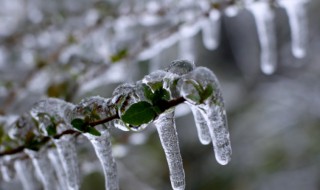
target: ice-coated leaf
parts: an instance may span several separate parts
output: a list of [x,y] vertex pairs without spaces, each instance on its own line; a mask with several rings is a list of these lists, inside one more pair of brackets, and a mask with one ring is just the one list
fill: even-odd
[[165,71],[176,74],[180,76],[186,74],[190,72],[195,69],[195,65],[194,63],[187,60],[185,60],[181,59],[183,60],[178,60],[172,61],[168,67],[164,69]]
[[172,111],[170,112],[166,112],[160,115],[158,118],[154,123],[156,126],[160,139],[162,146],[163,147],[168,164],[170,175],[171,184],[173,189],[176,190],[181,190],[185,189],[185,175],[183,167],[182,159],[181,157],[177,133],[174,118],[174,112]]
[[[219,82],[214,74],[208,69],[203,67],[199,67],[184,76],[185,80],[195,80],[200,87],[212,85],[213,90],[211,95],[203,102],[201,104],[195,105],[193,100],[186,98],[188,103],[192,105],[192,106],[196,106],[197,110],[201,111],[202,118],[199,118],[200,120],[205,119],[207,127],[208,126],[215,154],[216,159],[220,164],[225,165],[231,160],[231,156],[232,152],[228,128],[227,123],[227,119],[226,112],[224,107],[224,103],[220,86]],[[188,95],[192,95],[199,92],[195,89],[193,85],[189,86],[181,87],[181,94],[185,96]]]
[[149,123],[156,116],[156,112],[154,110],[153,106],[149,103],[145,101],[142,101],[131,105],[121,116],[121,119],[126,123],[133,125],[140,126],[138,125]]

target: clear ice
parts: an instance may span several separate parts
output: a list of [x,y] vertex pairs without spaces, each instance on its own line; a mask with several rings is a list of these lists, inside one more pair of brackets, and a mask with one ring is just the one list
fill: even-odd
[[[192,111],[194,117],[198,135],[200,142],[205,145],[209,144],[211,141],[211,139],[208,127],[206,121],[202,115],[202,113],[195,106],[188,104],[190,108]],[[165,70],[165,71],[182,76],[194,70],[195,66],[194,63],[190,62],[186,60],[176,60],[178,61],[173,61]],[[174,94],[176,93],[172,93],[172,89],[170,94]],[[173,96],[177,98],[177,95]]]
[[4,157],[0,159],[0,167],[1,175],[4,181],[9,182],[14,178],[16,173],[15,172],[13,164],[11,160],[11,156],[4,156]]
[[252,2],[249,6],[248,8],[252,13],[254,17],[256,24],[259,39],[261,52],[260,59],[261,63],[261,68],[262,72],[268,75],[269,75],[274,73],[277,66],[276,39],[275,29],[274,22],[274,13],[268,2],[258,1],[256,2]]
[[205,118],[202,114],[202,113],[196,106],[190,105],[191,110],[194,117],[195,123],[197,129],[198,137],[200,141],[203,145],[207,145],[211,142],[211,138],[209,130],[206,119]]
[[46,150],[32,151],[34,150],[24,149],[25,153],[29,156],[37,173],[37,174],[40,178],[41,182],[43,185],[45,190],[56,190],[57,188],[56,186],[58,183],[53,166],[52,166],[48,157],[47,158]]
[[117,170],[116,162],[112,154],[112,149],[111,138],[109,132],[105,130],[101,132],[103,134],[100,136],[94,136],[89,134],[85,134],[92,144],[96,153],[98,158],[100,161],[102,165],[105,177],[105,186],[106,190],[118,190],[119,188],[119,181],[118,177]]
[[14,162],[14,167],[16,171],[18,177],[22,184],[23,189],[26,190],[40,190],[41,188],[41,186],[34,175],[34,169],[30,160],[28,159],[19,159]]
[[302,58],[305,57],[308,38],[308,27],[307,14],[305,4],[309,1],[307,0],[279,0],[278,3],[286,10],[289,20],[290,27],[291,31],[292,47],[292,52],[294,56],[298,58]]
[[203,104],[198,104],[188,99],[188,95],[193,94],[199,92],[193,86],[186,82],[183,83],[181,89],[181,95],[186,98],[189,103],[197,107],[199,111],[201,111],[203,117],[206,121],[207,126],[208,126],[217,162],[223,165],[227,164],[231,159],[232,150],[231,149],[230,137],[227,124],[227,120],[226,113],[222,96],[221,91],[220,85],[216,77],[209,69],[203,67],[199,67],[195,69],[195,70],[184,76],[184,80],[193,80],[205,87],[208,85],[213,85],[214,89],[214,94],[206,100]]
[[72,135],[65,135],[58,139],[54,139],[54,142],[57,148],[58,154],[59,155],[62,166],[66,174],[67,183],[68,187],[68,190],[78,190],[80,185],[79,169],[78,162],[77,154],[75,144],[75,137]]
[[54,168],[58,178],[59,184],[61,188],[62,189],[66,189],[64,188],[68,187],[67,179],[65,171],[64,171],[62,163],[60,159],[59,154],[57,150],[52,148],[48,150],[48,156],[50,161]]
[[179,146],[178,137],[175,124],[174,116],[174,112],[170,111],[162,114],[158,117],[154,123],[156,126],[160,139],[162,146],[163,147],[168,164],[169,168],[171,184],[173,189],[176,190],[181,190],[185,189],[185,175],[181,156]]
[[[54,142],[57,148],[58,154],[64,170],[66,175],[68,190],[75,190],[79,189],[80,183],[78,161],[77,154],[73,135],[65,135],[58,139],[53,139]],[[33,117],[40,122],[40,127],[45,121],[37,115],[40,113],[46,113],[53,117],[58,121],[62,121],[57,127],[57,133],[59,134],[68,129],[71,129],[71,126],[67,123],[70,123],[70,118],[73,110],[75,106],[62,100],[54,98],[48,98],[39,101],[35,103],[30,112]]]
[[209,16],[202,21],[202,40],[205,47],[209,50],[213,50],[217,48],[219,44],[220,34],[220,19],[221,15],[219,10],[213,9],[209,12]]
[[[111,137],[109,133],[107,128],[111,127],[112,122],[101,125],[95,127],[101,134],[101,136],[95,136],[88,133],[83,133],[89,140],[93,146],[97,156],[102,166],[104,172],[105,178],[105,186],[106,190],[119,190],[119,182],[118,178],[116,162],[112,154],[112,150]],[[106,99],[98,96],[88,98],[84,99],[75,107],[74,113],[79,117],[83,117],[87,114],[85,110],[93,111],[102,119],[115,114],[115,110],[112,104],[110,99]]]

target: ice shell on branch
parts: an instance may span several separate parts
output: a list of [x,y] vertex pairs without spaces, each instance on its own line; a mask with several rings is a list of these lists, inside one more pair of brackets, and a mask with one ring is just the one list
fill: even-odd
[[38,114],[41,113],[46,113],[53,117],[62,119],[67,123],[69,122],[67,118],[72,111],[74,107],[74,105],[72,104],[59,99],[53,98],[48,98],[39,101],[34,104],[30,112],[33,117],[37,119],[38,119]]
[[14,122],[16,123],[11,124],[11,126],[8,132],[8,134],[12,139],[19,140],[25,139],[25,138],[27,134],[28,133],[32,131],[36,131],[36,125],[32,118],[30,114],[26,113],[24,113]]
[[191,62],[187,60],[174,60],[176,61],[172,61],[168,67],[164,69],[165,71],[179,75],[183,75],[188,73],[194,70],[195,66],[194,62]]

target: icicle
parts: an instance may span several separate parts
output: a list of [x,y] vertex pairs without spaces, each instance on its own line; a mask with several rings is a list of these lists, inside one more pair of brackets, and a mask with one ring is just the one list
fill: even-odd
[[[182,85],[181,90],[181,95],[191,104],[197,107],[202,113],[202,115],[206,121],[209,128],[210,135],[214,150],[216,159],[220,164],[225,165],[230,161],[232,152],[228,128],[227,123],[226,111],[225,110],[219,82],[213,73],[209,69],[202,67],[198,67],[193,71],[185,76],[185,81]],[[199,91],[195,87],[192,83],[186,82],[192,80],[199,84],[203,87],[207,87],[209,85],[213,85],[214,90],[214,94],[212,95],[201,104],[199,104],[192,99],[190,99],[190,95],[194,96],[198,96]]]
[[34,175],[34,169],[32,166],[32,164],[29,159],[22,159],[24,160],[19,160],[15,161],[14,165],[17,175],[19,178],[22,184],[23,189],[26,190],[37,190],[41,189],[41,186]]
[[308,25],[306,9],[305,4],[309,0],[279,0],[278,2],[286,11],[288,15],[291,30],[292,46],[292,52],[294,56],[298,58],[302,58],[305,57],[306,53],[307,41],[308,37]]
[[100,136],[94,136],[89,134],[85,134],[85,136],[89,139],[92,144],[97,155],[102,165],[105,177],[105,186],[106,190],[118,190],[119,188],[119,183],[117,171],[117,168],[115,160],[112,154],[112,145],[110,140],[110,136],[109,132],[106,130],[101,132],[103,134]]
[[191,109],[194,117],[195,123],[197,129],[198,137],[200,141],[203,145],[207,145],[211,142],[211,138],[209,130],[207,123],[207,122],[200,111],[194,106],[190,106]]
[[170,177],[172,188],[175,190],[181,190],[185,189],[185,177],[182,160],[180,153],[179,145],[174,118],[174,112],[172,111],[170,112],[161,114],[157,120],[154,123],[156,126],[161,142],[163,148],[165,153],[169,168],[170,173]]
[[225,15],[229,17],[233,17],[237,16],[239,12],[239,8],[238,6],[233,4],[234,5],[230,5],[226,7],[224,11]]
[[209,50],[213,50],[217,48],[219,44],[220,32],[220,18],[221,16],[219,11],[215,9],[212,9],[209,14],[208,18],[205,18],[202,22],[202,38],[204,46]]
[[251,11],[255,19],[258,35],[260,43],[261,53],[261,70],[266,74],[273,74],[277,66],[276,40],[275,28],[273,20],[274,20],[274,13],[272,9],[268,3],[259,1],[258,2],[254,2],[250,4],[248,9]]
[[[191,109],[195,119],[195,122],[199,139],[202,144],[206,145],[210,143],[211,141],[210,133],[209,132],[208,127],[204,118],[203,117],[201,112],[199,112],[195,106],[189,105],[190,109]],[[177,60],[179,61],[174,61],[170,64],[168,68],[164,69],[169,72],[176,74],[180,76],[184,75],[192,71],[195,67],[194,63],[184,60]],[[172,98],[177,98],[180,94],[180,92],[175,92],[172,90],[170,90]]]
[[57,183],[57,179],[55,174],[54,169],[50,163],[50,162],[45,151],[47,150],[43,150],[35,151],[28,149],[24,149],[25,153],[30,157],[38,175],[43,185],[45,190],[55,190],[57,189],[56,185]]
[[3,180],[7,182],[10,182],[15,177],[15,173],[14,169],[13,164],[11,161],[11,156],[4,156],[4,157],[0,159],[0,169],[2,176]]
[[54,142],[57,148],[62,165],[64,170],[66,174],[66,176],[68,187],[69,190],[75,190],[79,189],[80,183],[78,162],[74,136],[70,135],[65,135],[58,139],[54,139]]
[[[99,159],[103,168],[104,173],[105,177],[105,186],[107,190],[119,190],[119,181],[118,179],[116,163],[113,157],[112,152],[111,137],[108,130],[112,122],[101,125],[95,127],[101,134],[101,136],[95,136],[88,133],[83,134],[90,140]],[[109,117],[116,114],[116,110],[110,99],[107,99],[97,96],[84,99],[76,106],[74,112],[74,116],[84,118],[82,117],[90,116],[93,111],[96,114],[95,117],[104,118]],[[117,93],[123,92],[132,89],[128,86],[122,86],[117,89]]]
[[50,161],[54,168],[57,175],[58,179],[61,189],[64,189],[68,187],[67,179],[65,171],[64,171],[62,163],[60,159],[59,154],[56,149],[50,149],[48,152],[48,156],[50,160]]

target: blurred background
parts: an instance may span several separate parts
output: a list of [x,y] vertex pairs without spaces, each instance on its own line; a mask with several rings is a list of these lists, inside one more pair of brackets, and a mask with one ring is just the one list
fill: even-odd
[[[219,165],[215,160],[211,144],[206,146],[201,145],[197,136],[193,118],[188,107],[182,105],[177,108],[176,122],[186,178],[186,189],[195,190],[302,190],[320,190],[320,61],[320,1],[312,0],[305,6],[308,22],[307,28],[308,34],[306,57],[296,59],[291,52],[292,35],[286,10],[273,5],[275,29],[277,70],[271,75],[264,75],[260,69],[260,45],[255,20],[252,14],[240,1],[210,3],[199,0],[199,4],[187,1],[164,0],[160,1],[142,0],[129,1],[75,0],[0,0],[0,114],[4,117],[11,115],[18,115],[28,111],[35,102],[44,97],[57,97],[76,104],[83,98],[94,95],[110,97],[115,87],[121,83],[139,80],[152,71],[166,67],[171,61],[182,58],[194,59],[196,65],[210,68],[217,76],[220,81],[226,105],[233,153],[231,162],[225,166]],[[115,129],[111,131],[113,138],[113,152],[117,161],[121,190],[156,190],[171,189],[167,164],[155,127],[151,125],[143,132],[125,132]],[[77,143],[82,179],[81,190],[104,190],[104,179],[100,164],[89,141],[83,137],[78,137]],[[207,16],[207,11],[212,8],[219,9],[221,14],[219,24],[219,46],[210,51],[202,44],[203,33],[197,25]],[[6,190],[22,189],[18,179],[6,183],[1,178],[0,189]],[[235,9],[234,17],[224,13],[231,6]],[[186,26],[189,32],[181,32],[181,28]]]

